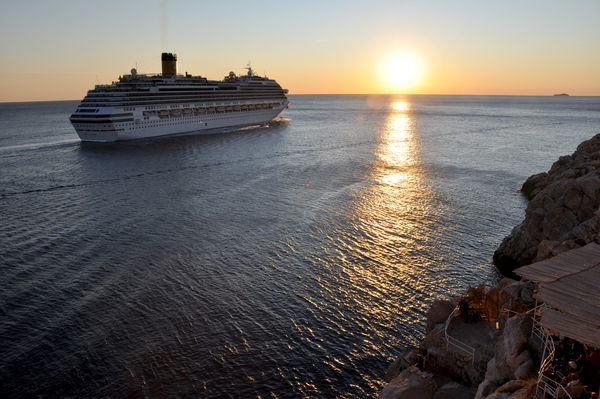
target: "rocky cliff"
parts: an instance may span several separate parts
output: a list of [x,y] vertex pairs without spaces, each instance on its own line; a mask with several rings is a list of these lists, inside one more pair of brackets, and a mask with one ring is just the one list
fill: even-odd
[[600,243],[600,133],[592,138],[580,144],[572,155],[560,157],[547,173],[541,173],[529,177],[520,190],[529,200],[524,221],[514,228],[510,235],[505,238],[494,254],[494,263],[503,274],[508,275],[518,267],[549,258],[567,250],[579,247],[594,241]]
[[[534,306],[533,283],[504,278],[498,286],[485,291],[485,285],[469,289],[462,297],[447,301],[441,300],[434,302],[427,315],[426,336],[419,348],[403,352],[384,377],[388,383],[380,394],[380,399],[522,399],[530,397],[535,381],[535,374],[540,361],[535,346],[530,344],[531,318],[521,312]],[[463,316],[451,317],[457,304],[466,300],[470,307],[477,310],[478,318],[465,321]],[[446,334],[452,337],[454,344],[448,344]],[[471,348],[470,352],[463,349],[464,344]]]
[[[468,399],[523,399],[533,397],[540,357],[539,346],[530,341],[531,319],[525,312],[534,306],[534,283],[506,278],[497,286],[485,291],[485,285],[469,289],[462,297],[447,301],[437,301],[431,307],[427,316],[426,336],[419,348],[404,352],[390,368],[384,379],[389,382],[379,396],[383,399]],[[561,252],[582,246],[593,241],[600,243],[600,134],[581,144],[572,155],[560,157],[548,172],[530,176],[520,190],[529,200],[524,221],[513,229],[494,254],[495,265],[505,274],[510,274],[515,268],[554,256]],[[475,310],[479,317],[475,320],[452,315],[467,301],[469,310],[463,317]]]

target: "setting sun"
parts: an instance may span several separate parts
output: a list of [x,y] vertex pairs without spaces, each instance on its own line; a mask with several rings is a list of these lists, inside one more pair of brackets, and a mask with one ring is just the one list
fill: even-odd
[[386,90],[393,91],[403,90],[404,91],[414,88],[419,83],[422,78],[423,72],[423,67],[419,59],[414,55],[407,53],[394,53],[386,58],[381,64],[380,73],[380,77],[383,86]]

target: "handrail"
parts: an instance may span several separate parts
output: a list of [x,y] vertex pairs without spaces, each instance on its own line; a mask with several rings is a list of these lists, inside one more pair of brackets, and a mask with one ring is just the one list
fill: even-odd
[[511,314],[515,315],[520,314],[534,314],[531,316],[535,321],[535,315],[536,317],[538,311],[545,306],[544,304],[540,304],[524,312],[518,312],[511,309],[507,307],[503,307],[500,313],[506,313],[507,315],[511,315]]
[[540,366],[540,372],[544,372],[549,369],[552,362],[554,358],[555,350],[555,346],[553,340],[548,336],[546,336],[546,339],[544,345],[544,352],[543,350],[544,356],[547,352],[549,354],[548,355],[544,357]]
[[446,346],[447,350],[449,346],[452,346],[460,352],[471,357],[472,364],[474,364],[475,354],[475,349],[469,345],[455,338],[451,337],[448,333],[448,328],[451,321],[460,311],[459,306],[456,306],[447,319],[445,323],[444,333],[445,333]]
[[544,375],[540,375],[537,385],[536,390],[535,396],[538,398],[546,398],[548,394],[552,398],[559,398],[559,393],[561,393],[561,398],[566,399],[573,399],[565,387],[560,384],[549,377]]
[[536,397],[544,398],[548,395],[552,398],[558,398],[562,391],[561,397],[567,399],[572,399],[572,397],[562,385],[545,374],[547,371],[552,369],[552,364],[556,349],[554,342],[551,336],[547,334],[543,327],[539,323],[539,312],[547,307],[545,304],[536,305],[532,310],[534,311],[532,315],[533,322],[532,329],[532,334],[539,338],[542,349],[542,359],[538,373],[538,380],[536,388]]
[[500,313],[506,313],[508,318],[510,318],[510,315],[513,314],[515,315],[520,314],[520,313],[508,308],[504,307],[501,311]]

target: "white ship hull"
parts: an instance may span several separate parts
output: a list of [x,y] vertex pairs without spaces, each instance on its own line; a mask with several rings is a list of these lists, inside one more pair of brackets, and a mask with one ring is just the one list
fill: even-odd
[[82,142],[109,142],[187,134],[205,134],[223,132],[233,128],[264,124],[276,117],[288,107],[287,92],[275,80],[255,75],[249,65],[247,75],[238,76],[232,71],[220,81],[208,79],[198,75],[177,75],[176,55],[171,53],[161,53],[162,74],[156,75],[138,74],[136,68],[132,69],[130,75],[124,75],[110,84],[99,84],[89,91],[69,118]]
[[[169,109],[168,115],[160,115],[158,111],[145,111],[149,107],[110,108],[100,109],[101,114],[111,115],[129,112],[133,114],[133,118],[127,116],[125,120],[115,120],[108,123],[83,123],[73,122],[74,127],[81,140],[85,142],[109,142],[139,139],[173,135],[194,134],[213,134],[230,130],[226,128],[243,127],[264,124],[275,118],[288,107],[288,101],[284,100],[269,109],[235,109],[240,105],[225,104],[213,107],[214,111],[195,112],[193,108],[183,108],[173,107]],[[222,113],[216,110],[223,109]]]

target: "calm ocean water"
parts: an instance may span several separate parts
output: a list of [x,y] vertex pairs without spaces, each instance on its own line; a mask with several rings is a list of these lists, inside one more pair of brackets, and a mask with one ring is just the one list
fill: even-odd
[[78,102],[0,103],[0,396],[8,398],[35,397],[339,397],[354,398],[375,397],[387,368],[403,347],[417,344],[423,332],[425,310],[434,299],[459,293],[469,285],[498,280],[490,258],[501,239],[523,218],[525,203],[517,191],[528,175],[547,170],[559,155],[570,154],[580,142],[600,132],[600,98],[565,97],[408,96],[398,97],[334,96],[291,96],[292,106],[274,126],[211,136],[191,136],[99,146],[82,146],[67,119]]

